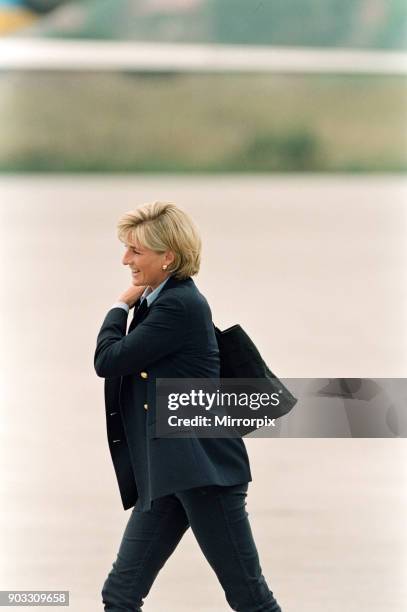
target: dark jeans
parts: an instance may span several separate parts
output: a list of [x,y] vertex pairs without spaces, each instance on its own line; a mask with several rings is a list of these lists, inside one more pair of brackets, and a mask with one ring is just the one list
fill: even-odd
[[[103,586],[102,595],[105,612],[141,612],[141,606],[160,570],[173,552],[189,525],[201,549],[216,575],[224,591],[226,599],[231,609],[242,612],[282,612],[263,576],[256,547],[245,507],[248,483],[230,486],[220,486],[214,485],[186,490],[154,500],[149,511],[137,512],[133,509],[124,533],[117,557]],[[199,602],[190,601],[190,608],[199,611]]]

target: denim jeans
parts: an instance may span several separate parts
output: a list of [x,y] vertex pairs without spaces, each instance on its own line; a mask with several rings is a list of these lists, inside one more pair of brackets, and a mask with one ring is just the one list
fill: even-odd
[[[263,576],[256,547],[245,507],[248,483],[229,486],[212,485],[185,490],[154,500],[149,511],[138,512],[133,509],[126,527],[116,560],[103,586],[102,595],[105,612],[142,612],[143,599],[147,596],[158,573],[175,549],[189,525],[202,551],[215,573],[223,589],[227,602],[232,610],[243,612],[282,612]],[[199,601],[190,601],[190,608],[199,612]]]

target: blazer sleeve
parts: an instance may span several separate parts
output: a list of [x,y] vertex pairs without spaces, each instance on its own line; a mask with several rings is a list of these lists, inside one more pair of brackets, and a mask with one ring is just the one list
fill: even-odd
[[94,365],[97,375],[104,378],[118,377],[133,374],[147,368],[153,363],[172,353],[176,352],[183,346],[187,330],[187,309],[182,300],[174,296],[164,296],[152,304],[150,313],[126,336],[127,313],[121,308],[113,308],[107,313],[97,338],[97,344],[94,359]]

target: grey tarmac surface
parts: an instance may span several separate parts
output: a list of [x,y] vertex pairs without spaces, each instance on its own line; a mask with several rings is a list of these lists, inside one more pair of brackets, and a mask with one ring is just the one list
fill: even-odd
[[[240,322],[253,338],[272,369],[282,377],[407,377],[406,294],[407,179],[401,177],[297,176],[39,176],[2,176],[0,180],[2,297],[1,335],[2,413],[0,433],[1,484],[0,535],[3,544],[0,565],[1,589],[69,589],[72,612],[101,612],[100,589],[115,557],[129,513],[122,509],[105,435],[103,384],[92,369],[96,336],[107,310],[132,280],[120,260],[123,248],[116,236],[115,224],[120,214],[142,203],[158,199],[173,200],[190,213],[201,230],[204,245],[202,269],[195,281],[210,303],[216,324],[221,328]],[[407,607],[407,486],[405,438],[283,438],[246,440],[253,473],[247,506],[265,577],[285,612],[400,612]],[[148,612],[222,612],[228,609],[220,586],[189,530],[158,578],[143,608]]]

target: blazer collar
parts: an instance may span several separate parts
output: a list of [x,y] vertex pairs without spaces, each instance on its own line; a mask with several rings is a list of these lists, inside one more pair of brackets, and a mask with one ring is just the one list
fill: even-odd
[[169,289],[174,287],[187,285],[193,282],[192,278],[188,277],[185,279],[180,280],[175,278],[174,276],[170,276],[157,297],[156,300],[160,299],[161,296]]
[[[170,276],[157,297],[153,302],[152,306],[157,302],[168,289],[179,286],[184,286],[193,283],[193,281],[191,277],[181,280],[176,279],[174,276]],[[133,318],[130,325],[129,330],[130,331],[148,315],[149,308],[144,309],[143,313],[136,313],[140,305],[140,297],[134,305]]]

